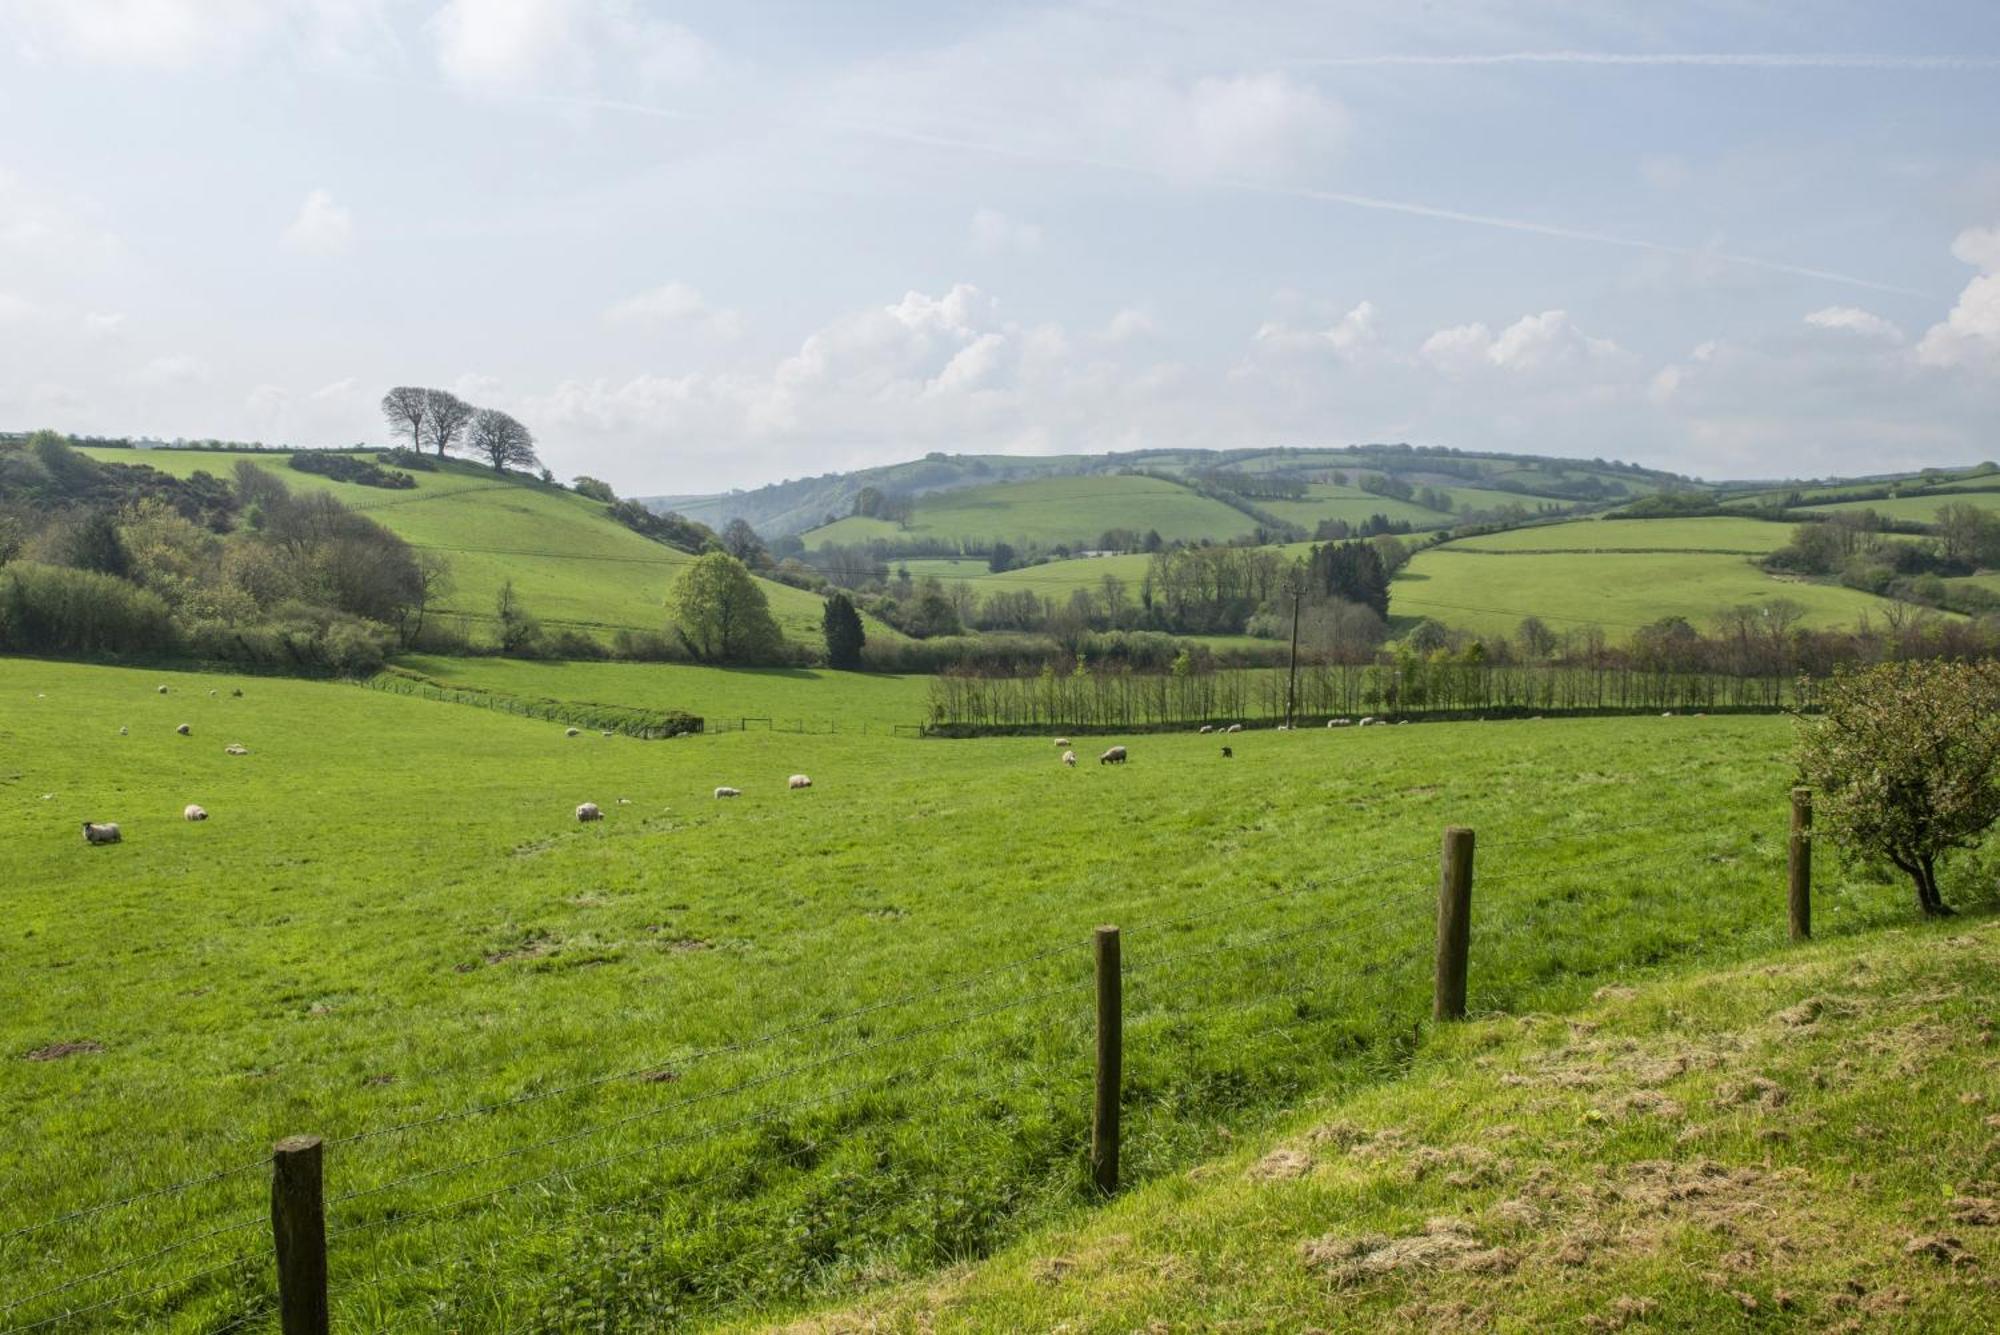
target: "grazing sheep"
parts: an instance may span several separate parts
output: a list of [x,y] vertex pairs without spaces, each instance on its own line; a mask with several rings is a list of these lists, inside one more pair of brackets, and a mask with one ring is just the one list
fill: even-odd
[[244,693],[240,687],[238,688],[234,688],[231,693],[232,698],[242,698]]
[[1233,758],[1233,749],[1226,745],[1221,748],[1221,754],[1223,758]]
[[1359,726],[1363,727],[1374,726],[1380,721],[1372,716],[1365,716],[1359,722]]
[[208,819],[208,813],[200,806],[196,804],[189,804],[184,807],[183,816],[184,820],[190,822],[204,821]]
[[580,735],[580,730],[574,727],[566,728],[565,736],[569,738],[574,738]]
[[575,810],[575,816],[578,822],[585,823],[600,821],[604,816],[598,805],[592,802],[585,802],[578,805]]
[[603,730],[600,735],[605,738],[609,738],[613,736],[613,732],[610,730]]
[[1198,734],[1203,735],[1211,734],[1214,730],[1212,725],[1203,724],[1198,730]]
[[631,799],[622,797],[617,800],[619,805],[631,805]]
[[714,791],[714,798],[719,799],[741,797],[741,791],[737,788],[726,786],[718,786]]
[[157,689],[158,694],[165,695],[169,693],[169,688],[165,685],[160,685]]
[[213,688],[208,690],[207,695],[211,698],[217,697],[219,693],[217,689]]
[[225,754],[233,756],[241,756],[249,754],[248,749],[239,743],[232,744],[225,748]]
[[1054,745],[1059,748],[1068,748],[1071,744],[1070,739],[1062,737],[1054,739]]
[[1276,726],[1276,731],[1287,731],[1291,730],[1291,725],[1287,724],[1280,724]]
[[176,731],[177,735],[186,736],[191,735],[191,726],[185,722],[177,726]]
[[125,736],[129,735],[129,730],[127,726],[121,726],[119,730],[119,736]]
[[1067,767],[1074,768],[1077,763],[1077,757],[1074,750],[1066,750],[1061,757],[1061,763]]
[[115,823],[99,823],[82,821],[83,836],[88,844],[95,845],[108,844],[120,842],[122,837],[119,826]]
[[810,778],[803,774],[793,774],[788,781],[788,787],[792,790],[808,789],[813,785]]
[[1235,723],[1230,725],[1224,730],[1225,734],[1236,734],[1243,732],[1243,726],[1239,723]]
[[1112,763],[1117,764],[1126,763],[1128,756],[1126,747],[1121,745],[1111,747],[1100,756],[1100,764]]

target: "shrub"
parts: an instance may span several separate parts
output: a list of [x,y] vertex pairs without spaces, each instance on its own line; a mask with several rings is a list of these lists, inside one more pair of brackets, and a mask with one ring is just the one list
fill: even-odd
[[378,452],[377,462],[384,466],[413,471],[436,472],[438,467],[435,458],[415,450],[400,446]]
[[326,451],[306,451],[290,455],[289,466],[296,471],[328,477],[336,481],[388,489],[410,489],[416,487],[415,479],[408,474],[389,470],[351,454]]
[[1818,833],[1849,852],[1890,861],[1913,880],[1921,910],[1928,915],[1948,914],[1937,887],[1936,863],[1948,850],[1971,846],[2000,816],[2000,662],[1900,661],[1862,671],[1837,673],[1822,692],[1823,716],[1802,728],[1797,755],[1802,780],[1814,789]]
[[158,654],[175,650],[179,639],[167,603],[158,595],[102,573],[29,563],[14,563],[0,571],[0,650],[34,654]]

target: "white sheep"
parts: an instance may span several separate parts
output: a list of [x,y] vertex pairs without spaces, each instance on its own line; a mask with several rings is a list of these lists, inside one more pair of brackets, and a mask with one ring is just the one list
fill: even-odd
[[1067,748],[1071,746],[1071,740],[1065,737],[1054,738],[1054,745],[1059,748]]
[[807,789],[813,785],[810,778],[803,774],[792,774],[788,781],[788,787],[793,790]]
[[129,735],[129,729],[126,725],[119,728],[119,736],[125,736]]
[[1127,762],[1128,754],[1126,746],[1118,745],[1107,749],[1100,757],[1100,764],[1123,764]]
[[1212,725],[1204,724],[1198,730],[1199,735],[1210,735],[1214,730]]
[[88,844],[95,845],[108,844],[120,842],[122,837],[119,826],[115,823],[99,823],[82,821],[83,836]]
[[217,697],[219,693],[217,689],[213,688],[208,690],[207,695],[211,698]]
[[184,807],[183,816],[184,820],[190,822],[200,822],[208,819],[208,813],[200,806],[196,804],[189,804]]
[[1359,720],[1359,727],[1375,726],[1379,721],[1374,716],[1366,716]]
[[176,731],[177,735],[186,736],[191,735],[191,726],[185,722],[177,726]]
[[580,730],[574,727],[566,728],[565,736],[569,738],[574,738],[580,735]]
[[1224,730],[1226,734],[1236,734],[1243,732],[1243,726],[1239,723],[1233,723]]
[[165,695],[169,693],[168,685],[159,685],[157,689],[158,694]]
[[1291,730],[1291,726],[1288,724],[1280,724],[1276,726],[1276,731],[1287,731]]
[[1077,763],[1077,757],[1074,750],[1066,750],[1061,757],[1061,763],[1068,767],[1074,768]]
[[225,748],[225,754],[233,756],[243,756],[249,754],[248,749],[239,743],[235,743]]
[[592,802],[585,802],[578,805],[575,810],[575,816],[578,822],[585,823],[597,821],[603,819],[603,814],[598,805]]
[[737,788],[726,786],[718,786],[714,791],[714,798],[719,799],[741,797],[741,791]]

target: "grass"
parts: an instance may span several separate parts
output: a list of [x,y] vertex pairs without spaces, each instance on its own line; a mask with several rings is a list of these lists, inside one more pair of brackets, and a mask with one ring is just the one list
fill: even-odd
[[1321,520],[1340,519],[1358,527],[1372,515],[1381,514],[1393,521],[1408,521],[1414,528],[1423,529],[1450,526],[1453,516],[1405,501],[1373,494],[1353,485],[1342,486],[1326,483],[1309,484],[1307,497],[1299,500],[1257,499],[1253,504],[1312,532]]
[[467,686],[533,698],[617,704],[654,710],[682,710],[721,724],[747,717],[771,719],[773,726],[805,725],[808,730],[878,728],[922,724],[929,712],[930,678],[918,675],[883,675],[815,669],[765,669],[629,663],[539,662],[492,658],[479,659],[410,655],[398,663],[450,686]]
[[1517,529],[1457,540],[1450,545],[1452,551],[1509,552],[1662,552],[1667,551],[1712,552],[1733,555],[1761,555],[1774,551],[1790,542],[1791,525],[1731,517],[1643,520],[1586,520]]
[[[1892,498],[1868,501],[1847,501],[1807,507],[1815,512],[1826,513],[1853,512],[1872,510],[1885,518],[1929,523],[1934,521],[1938,510],[1946,505],[1959,504],[1991,511],[2000,511],[2000,490],[1954,492],[1925,496]],[[1979,484],[1991,486],[1991,480],[1981,479]]]
[[[1615,641],[1660,618],[1679,615],[1704,628],[1724,609],[1785,599],[1802,607],[1805,627],[1852,626],[1862,615],[1878,612],[1884,602],[1873,595],[1837,586],[1783,579],[1766,574],[1749,557],[1708,551],[1507,553],[1480,550],[1490,539],[1474,539],[1470,548],[1454,544],[1419,552],[1391,584],[1391,611],[1399,617],[1422,616],[1486,634],[1510,634],[1526,616],[1535,615],[1559,631],[1597,625]],[[1621,532],[1654,521],[1621,522]]]
[[[269,1328],[263,1154],[279,1135],[327,1136],[336,1323],[478,1330],[674,1325],[846,1299],[1087,1215],[1088,930],[1115,921],[1127,931],[1127,1181],[1162,1182],[1290,1118],[1302,1099],[1363,1091],[1399,1076],[1437,1041],[1421,1029],[1438,827],[1468,822],[1482,839],[1474,1007],[1523,1013],[1570,1006],[1630,970],[1754,956],[1776,949],[1788,725],[1764,718],[1632,719],[1243,734],[1230,761],[1194,734],[1135,739],[1129,766],[1062,769],[1046,740],[948,742],[755,732],[647,743],[342,685],[0,660],[0,883],[10,887],[1,988],[0,1311],[14,1325],[101,1302],[94,1325],[168,1331]],[[1815,920],[1830,937],[1903,916],[1905,894],[1827,868]],[[622,695],[679,679],[634,671],[520,668]],[[232,1167],[228,1176],[25,1234],[14,1230]],[[1952,866],[1948,894],[1990,882],[1992,868],[1970,858]],[[84,819],[120,821],[124,843],[86,848]],[[607,819],[579,826],[571,808],[588,799]]]
[[1096,1215],[1038,1236],[985,1266],[963,1268],[794,1331],[1257,1329],[1860,1330],[1988,1331],[2000,1325],[2000,1296],[1988,1273],[2000,1257],[2000,1145],[1993,1110],[2000,1096],[1991,1046],[1999,990],[1990,963],[2000,924],[1988,919],[1971,928],[1916,927],[1799,950],[1776,962],[1611,990],[1578,1013],[1485,1018],[1434,1034],[1405,1077],[1355,1096],[1315,1100],[1275,1135],[1255,1137],[1193,1174],[1152,1183]]
[[808,547],[872,540],[931,539],[984,543],[999,540],[1017,544],[1093,543],[1108,529],[1157,530],[1167,540],[1225,539],[1250,532],[1256,525],[1248,516],[1220,502],[1205,498],[1179,484],[1131,474],[1034,479],[919,496],[908,528],[878,520],[850,517],[802,535]]
[[[167,450],[146,451],[86,449],[91,456],[116,462],[141,462],[182,477],[201,469],[228,478],[237,460],[248,459],[266,467],[294,488],[328,490],[418,547],[444,554],[452,564],[453,587],[439,610],[480,623],[491,621],[500,585],[510,577],[527,608],[544,621],[608,635],[619,628],[658,631],[666,626],[665,599],[691,556],[645,538],[610,519],[603,504],[517,474],[501,477],[475,464],[449,460],[435,473],[415,472],[415,489],[386,491],[290,470],[285,455]],[[812,645],[820,641],[821,598],[773,581],[759,581],[786,636]],[[870,637],[901,639],[899,632],[870,619]]]

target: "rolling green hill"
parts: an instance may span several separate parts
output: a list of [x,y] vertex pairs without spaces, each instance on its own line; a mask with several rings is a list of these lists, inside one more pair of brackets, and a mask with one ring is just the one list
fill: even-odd
[[1243,513],[1173,482],[1133,474],[1050,478],[961,489],[919,497],[912,520],[906,527],[854,516],[803,534],[808,547],[882,539],[935,539],[949,541],[1094,545],[1106,529],[1156,530],[1167,540],[1225,539],[1253,532],[1257,522]]
[[[109,462],[145,464],[182,477],[201,470],[227,478],[240,459],[263,465],[295,490],[326,490],[374,518],[413,545],[449,559],[454,587],[437,610],[478,623],[491,622],[500,584],[510,578],[528,609],[547,623],[605,635],[621,628],[658,631],[665,625],[664,599],[679,573],[694,557],[639,535],[610,519],[603,504],[515,473],[497,477],[492,470],[461,461],[445,461],[437,472],[414,472],[415,489],[390,490],[340,482],[289,468],[283,454],[88,448],[84,453]],[[760,581],[776,618],[789,638],[815,644],[820,637],[821,598],[773,581]],[[869,638],[898,639],[898,632],[870,619]]]

